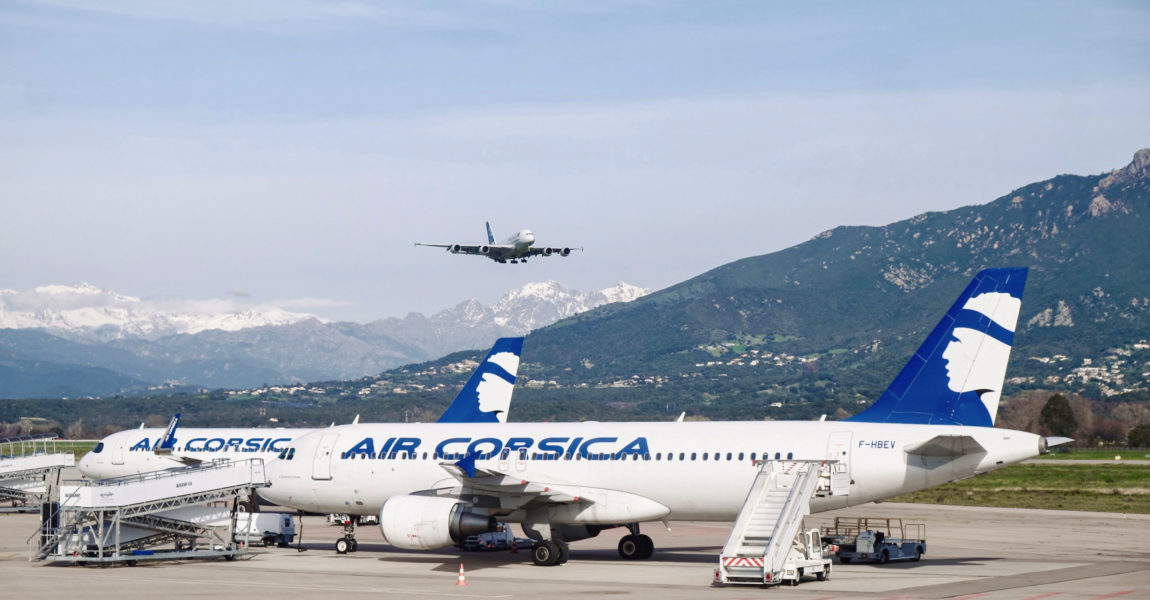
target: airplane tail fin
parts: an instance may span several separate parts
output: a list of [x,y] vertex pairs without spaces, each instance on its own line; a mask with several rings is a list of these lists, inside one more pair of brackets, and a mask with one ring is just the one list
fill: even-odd
[[524,339],[523,337],[499,338],[483,361],[476,369],[466,384],[437,422],[445,423],[506,422],[507,414],[511,400]]
[[495,239],[489,222],[485,222],[487,234],[488,242],[490,244],[495,244]]
[[1027,268],[985,269],[978,273],[884,393],[870,408],[846,420],[860,422],[993,426],[1004,381],[1027,275]]
[[171,454],[174,449],[176,441],[175,435],[177,430],[180,419],[180,413],[176,412],[169,424],[162,438],[156,445],[153,452],[158,455],[166,455]]

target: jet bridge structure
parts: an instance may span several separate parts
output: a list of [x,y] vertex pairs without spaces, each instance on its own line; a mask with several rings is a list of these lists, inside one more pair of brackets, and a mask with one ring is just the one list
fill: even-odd
[[[810,503],[816,492],[838,495],[846,493],[846,486],[831,485],[837,480],[834,460],[765,460],[761,467],[722,551],[714,584],[774,585],[781,582],[788,571],[795,576],[794,581],[802,577],[803,563],[812,555],[799,539],[803,518],[810,513]],[[821,580],[828,573],[823,570]],[[828,561],[819,561],[820,566]]]
[[62,469],[75,466],[75,457],[71,451],[62,451],[57,448],[58,438],[54,435],[41,435],[10,438],[0,438],[0,502],[11,505],[0,507],[0,512],[26,512],[39,510],[40,505],[51,500],[49,493],[59,482]]
[[262,458],[238,461],[220,460],[194,467],[149,473],[97,482],[70,482],[59,487],[59,502],[44,504],[41,527],[28,539],[31,561],[83,563],[125,563],[133,565],[138,561],[168,559],[211,558],[221,557],[230,560],[246,552],[245,545],[234,540],[236,502],[249,498],[254,490],[268,485]]

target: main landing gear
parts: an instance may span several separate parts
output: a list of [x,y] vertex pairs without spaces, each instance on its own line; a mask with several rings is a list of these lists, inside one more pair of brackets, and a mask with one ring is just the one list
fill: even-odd
[[618,544],[618,551],[621,557],[628,560],[643,560],[648,559],[654,554],[654,543],[650,537],[639,533],[639,527],[637,523],[626,525],[632,533],[623,537]]
[[358,517],[354,515],[346,515],[343,524],[343,537],[339,539],[335,542],[335,549],[338,554],[346,554],[350,552],[356,552],[358,549],[358,543],[354,536],[356,524]]
[[532,558],[535,565],[540,566],[553,566],[565,563],[570,559],[570,550],[568,545],[565,541],[554,539],[556,540],[542,540],[535,543],[532,549]]

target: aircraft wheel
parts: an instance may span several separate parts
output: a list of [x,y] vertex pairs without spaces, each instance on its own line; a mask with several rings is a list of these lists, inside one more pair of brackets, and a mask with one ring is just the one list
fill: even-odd
[[654,544],[651,538],[643,533],[635,537],[638,548],[638,552],[635,558],[641,560],[649,559],[654,554]]
[[335,542],[335,549],[338,554],[347,554],[350,546],[349,542],[347,538],[341,538]]
[[533,563],[538,566],[553,566],[559,563],[559,549],[557,545],[550,540],[542,540],[534,545],[532,552]]
[[816,579],[821,582],[822,581],[826,581],[829,577],[829,571],[825,569],[816,573]]
[[558,549],[558,555],[559,553],[557,564],[563,564],[569,561],[570,555],[570,550],[569,546],[566,542],[560,541],[555,541]]
[[621,557],[628,560],[634,560],[639,557],[640,549],[640,543],[635,535],[625,535],[620,541],[618,545],[618,551]]
[[923,550],[921,547],[917,547],[916,550],[915,556],[911,560],[915,562],[917,562],[921,560],[923,554]]

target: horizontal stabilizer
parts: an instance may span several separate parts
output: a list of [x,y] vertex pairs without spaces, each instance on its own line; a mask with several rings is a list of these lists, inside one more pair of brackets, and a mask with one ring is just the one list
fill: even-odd
[[1072,438],[1059,436],[1049,436],[1044,438],[1045,446],[1043,454],[1047,453],[1047,449],[1070,443],[1074,441]]
[[908,454],[931,457],[955,457],[979,453],[985,453],[986,449],[977,442],[973,437],[965,435],[940,435],[923,442],[909,447],[904,451]]

